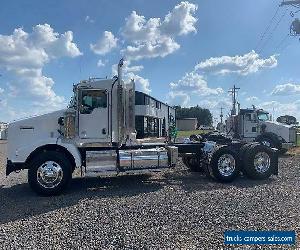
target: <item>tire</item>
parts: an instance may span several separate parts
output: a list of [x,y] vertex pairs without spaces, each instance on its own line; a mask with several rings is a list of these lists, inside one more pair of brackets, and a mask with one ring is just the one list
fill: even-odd
[[252,145],[251,143],[247,143],[245,144],[241,147],[239,152],[240,158],[241,159],[243,159],[247,149]]
[[219,181],[222,182],[226,183],[231,182],[235,179],[236,179],[240,172],[240,161],[236,152],[233,150],[227,147],[223,147],[214,153],[211,160],[209,167],[210,176]]
[[41,153],[34,158],[29,164],[28,178],[28,182],[30,186],[36,193],[47,196],[55,195],[59,194],[67,187],[70,182],[72,178],[72,165],[66,156],[62,153],[54,151],[47,151]]
[[183,156],[182,159],[183,163],[193,172],[201,172],[202,170],[202,168],[199,161],[196,156],[192,155],[190,156]]
[[274,153],[272,149],[266,146],[262,145],[256,145],[254,144],[249,147],[246,152],[244,158],[243,163],[244,161],[244,166],[243,171],[246,176],[252,179],[266,179],[270,177],[275,171],[275,167],[277,166],[277,158]]
[[271,133],[267,133],[260,136],[257,139],[257,141],[263,145],[268,146],[266,147],[277,148],[279,151],[282,147],[281,143],[276,134]]

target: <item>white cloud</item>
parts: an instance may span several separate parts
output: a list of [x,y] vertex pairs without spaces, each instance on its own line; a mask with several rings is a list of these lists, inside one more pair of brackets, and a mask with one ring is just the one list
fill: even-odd
[[284,103],[276,101],[270,101],[264,102],[259,105],[259,107],[264,109],[268,111],[275,116],[273,117],[275,118],[284,115],[291,115],[296,117],[298,121],[299,119],[300,121],[299,109],[300,111],[300,100],[298,100],[292,103]]
[[207,81],[205,80],[203,76],[195,72],[191,72],[189,73],[188,73],[177,82],[175,84],[174,82],[170,83],[170,86],[172,90],[181,91],[187,92],[199,95],[201,96],[218,95],[224,92],[222,88],[212,88],[208,87]]
[[[132,66],[131,63],[131,61],[125,60],[124,59],[123,64],[122,70],[123,74],[126,74],[130,72],[139,72],[143,70],[145,68],[141,65],[136,65]],[[116,64],[112,65],[112,75],[117,75],[118,72],[117,71],[118,66],[119,65]]]
[[[215,95],[206,96],[205,98],[192,98],[192,94],[188,92],[180,91],[170,91],[167,96],[165,101],[171,105],[179,105],[183,107],[187,107],[199,105],[202,109],[203,108],[209,109],[213,116],[213,117],[218,119],[220,114],[220,107],[224,108],[223,112],[226,117],[226,112],[230,110],[232,103],[231,104],[231,99],[226,95],[225,94]],[[197,95],[193,96],[196,97]]]
[[64,102],[64,98],[55,94],[53,88],[54,82],[52,78],[43,75],[43,67],[53,59],[64,57],[76,57],[82,54],[75,43],[73,41],[73,34],[70,30],[62,34],[56,33],[49,24],[44,24],[42,25],[36,25],[30,34],[26,32],[21,28],[15,29],[11,35],[0,35],[0,68],[6,70],[11,74],[12,80],[9,85],[10,96],[16,96],[20,95],[24,98],[44,106],[47,110],[60,107]]
[[88,15],[85,17],[85,22],[92,23],[96,22]]
[[271,93],[273,95],[283,95],[281,96],[291,95],[300,94],[300,84],[289,83],[285,83],[287,84],[278,85],[277,84]]
[[220,112],[220,109],[221,107],[227,109],[231,108],[232,104],[231,100],[227,96],[221,95],[219,96],[213,96],[203,99],[199,101],[199,105],[205,108],[207,108],[213,111]]
[[[180,105],[185,107],[194,105],[198,105],[204,108],[209,108],[214,115],[220,107],[228,106],[228,97],[224,96],[224,92],[222,88],[213,88],[209,87],[207,82],[203,76],[193,71],[185,74],[178,82],[174,83],[174,82],[170,83],[170,87],[171,89],[167,95],[167,102],[173,105]],[[196,100],[196,102],[193,101]]]
[[106,64],[103,60],[99,59],[97,63],[97,67],[104,67]]
[[162,21],[161,29],[165,34],[169,34],[170,36],[177,35],[186,35],[192,32],[196,33],[197,31],[196,27],[195,27],[197,20],[193,15],[197,10],[198,6],[189,2],[185,1],[175,6],[173,10],[168,14],[166,16],[163,22]]
[[93,52],[99,55],[104,55],[110,52],[115,48],[117,47],[117,44],[118,40],[114,35],[113,33],[109,31],[105,31],[97,42],[96,44],[90,44],[90,47]]
[[4,93],[4,89],[0,87],[0,94]]
[[139,60],[145,58],[165,57],[166,56],[173,53],[174,52],[180,48],[180,45],[173,40],[172,38],[167,37],[163,37],[152,43],[151,41],[150,41],[133,46],[127,46],[126,50],[122,51],[128,59],[133,60]]
[[170,91],[167,95],[167,97],[166,102],[170,105],[179,105],[185,107],[189,106],[190,101],[190,97],[189,94],[186,93],[181,91]]
[[276,67],[278,63],[277,60],[276,55],[273,55],[268,58],[262,59],[255,51],[251,51],[251,52],[244,55],[239,55],[231,57],[232,56],[226,56],[211,58],[204,61],[196,65],[195,70],[199,70],[219,74],[223,74],[236,73],[242,75],[246,75],[257,72],[265,68],[272,68]]
[[[136,85],[136,89],[148,94],[151,92],[149,80],[142,77],[137,74],[137,72],[139,72],[145,68],[141,65],[137,65],[131,66],[131,61],[124,61],[123,67],[122,68],[123,78],[127,81],[134,79]],[[114,64],[112,67],[112,73],[113,75],[117,75],[117,64]]]
[[144,16],[138,15],[134,10],[130,16],[126,18],[124,27],[121,30],[123,37],[129,44],[126,49],[121,50],[129,60],[138,60],[145,58],[164,57],[174,52],[180,48],[180,45],[174,40],[178,36],[186,35],[193,32],[195,33],[197,30],[195,26],[197,20],[193,15],[197,9],[197,5],[187,2],[182,2],[177,5],[174,8],[170,13],[166,15],[163,21],[159,18],[150,18],[147,20]]
[[136,85],[136,89],[148,94],[151,92],[150,85],[150,84],[149,80],[142,77],[138,75],[133,73],[134,72],[130,72],[126,74],[127,79],[134,79]]
[[[73,31],[68,31],[63,34],[56,33],[53,29],[48,23],[43,25],[37,25],[33,28],[33,32],[29,35],[27,40],[29,47],[37,48],[39,49],[43,48],[46,53],[50,58],[50,59],[55,58],[66,56],[67,57],[76,57],[83,54],[79,50],[77,46],[73,41]],[[23,32],[22,28],[20,33]],[[26,37],[26,34],[23,36]]]

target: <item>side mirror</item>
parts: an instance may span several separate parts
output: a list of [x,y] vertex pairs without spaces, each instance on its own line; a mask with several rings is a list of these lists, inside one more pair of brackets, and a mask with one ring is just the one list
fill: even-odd
[[64,117],[59,117],[58,119],[58,123],[60,126],[64,126]]

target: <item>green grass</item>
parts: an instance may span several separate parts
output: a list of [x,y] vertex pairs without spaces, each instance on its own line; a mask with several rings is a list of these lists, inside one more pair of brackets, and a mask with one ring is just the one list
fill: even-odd
[[193,130],[191,131],[178,131],[177,137],[190,137],[190,135],[197,134],[201,134],[211,132],[208,130]]

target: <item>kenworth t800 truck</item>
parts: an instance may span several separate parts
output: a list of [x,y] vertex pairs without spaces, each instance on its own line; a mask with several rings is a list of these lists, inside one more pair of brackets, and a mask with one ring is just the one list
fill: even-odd
[[112,175],[146,173],[175,167],[178,157],[182,157],[185,164],[195,171],[204,170],[207,175],[221,182],[229,182],[235,179],[241,172],[251,178],[262,179],[278,173],[277,152],[268,147],[254,143],[245,143],[237,141],[229,141],[219,142],[202,140],[185,144],[171,142],[159,143],[143,143],[135,139],[135,90],[134,81],[126,83],[122,80],[121,73],[123,63],[122,59],[118,66],[118,75],[110,79],[90,79],[74,85],[73,90],[74,94],[67,109],[62,110],[10,123],[7,130],[8,152],[6,174],[23,169],[28,169],[28,181],[31,188],[39,194],[52,195],[62,192],[71,181],[73,171],[77,168],[81,170],[81,176],[87,176]]

